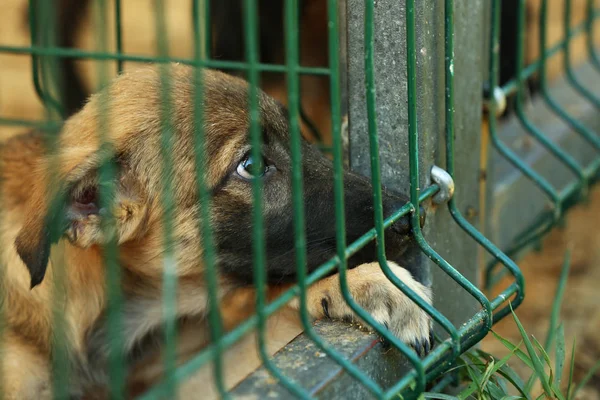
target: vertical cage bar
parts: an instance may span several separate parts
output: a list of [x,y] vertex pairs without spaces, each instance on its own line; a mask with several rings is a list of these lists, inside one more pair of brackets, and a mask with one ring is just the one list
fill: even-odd
[[[419,154],[418,150],[419,142],[418,120],[417,113],[417,85],[416,66],[415,7],[414,0],[407,0],[406,6],[407,48],[407,83],[409,142],[410,195],[414,210],[411,222],[414,236],[421,250],[441,268],[452,279],[461,286],[483,306],[488,316],[486,326],[491,325],[491,309],[490,304],[486,297],[437,253],[431,247],[424,238],[420,228],[419,203],[420,194],[419,163]],[[421,306],[451,335],[454,358],[460,353],[460,341],[456,329],[445,316],[436,310]],[[445,9],[445,18],[452,18],[453,12],[447,14]],[[453,29],[452,19],[448,25],[448,29]]]
[[[288,115],[290,134],[292,178],[292,196],[294,232],[294,245],[296,261],[296,279],[298,283],[300,303],[300,314],[305,333],[313,339],[316,335],[312,328],[312,322],[307,307],[306,293],[307,289],[306,250],[306,231],[304,213],[303,179],[301,141],[301,135],[299,123],[300,111],[300,86],[298,70],[299,66],[299,31],[298,14],[299,4],[298,0],[286,0],[284,7],[284,17],[287,77],[288,103]],[[281,382],[292,393],[299,398],[309,399],[310,395],[298,385],[286,377]],[[320,347],[325,347],[322,342],[317,339],[314,343]]]
[[[115,20],[115,38],[116,52],[118,56],[123,54],[122,26],[122,5],[121,0],[114,0]],[[124,62],[122,58],[117,58],[117,72],[118,74],[122,73],[124,66]],[[108,50],[103,50],[104,53]]]
[[[515,243],[505,252],[509,255],[513,255],[527,246],[538,241],[542,236],[548,232],[561,217],[566,209],[587,193],[587,179],[595,174],[596,167],[594,163],[584,170],[576,161],[563,158],[565,153],[547,138],[528,120],[523,110],[523,102],[522,95],[524,80],[532,72],[539,68],[543,69],[544,59],[552,49],[542,53],[540,61],[529,67],[536,67],[527,73],[523,68],[524,27],[525,23],[525,2],[522,0],[519,5],[518,21],[519,29],[519,40],[517,44],[517,61],[516,86],[517,100],[516,109],[519,120],[528,133],[532,134],[538,141],[573,172],[580,179],[570,183],[559,194],[552,188],[554,204],[553,210],[543,213],[526,233],[515,239]],[[492,273],[496,263],[492,262],[487,268],[487,286],[491,287],[502,274],[498,274],[494,277]],[[542,7],[540,28],[542,48],[545,40],[544,25],[543,17],[544,11]],[[567,41],[571,40],[573,35],[569,34],[559,45],[558,50],[563,49]],[[490,131],[493,138],[495,134],[495,124],[490,123]],[[530,171],[526,165],[522,170],[526,174]],[[592,141],[596,141],[595,135],[590,133]],[[585,137],[584,132],[579,129],[578,133]],[[541,78],[545,77],[544,70]],[[510,90],[505,87],[505,91]],[[556,107],[560,110],[560,106]]]
[[286,60],[287,68],[288,108],[291,148],[292,178],[292,190],[294,217],[294,225],[296,268],[297,279],[300,290],[301,318],[305,327],[310,327],[311,323],[307,310],[306,293],[306,241],[303,198],[301,139],[299,126],[300,104],[299,98],[300,90],[298,71],[299,62],[298,39],[298,0],[287,0],[285,6]]
[[[376,91],[374,73],[374,4],[366,0],[365,5],[365,69],[367,113],[372,185],[373,191],[374,219],[377,238],[377,250],[378,260],[383,272],[399,289],[443,326],[457,342],[458,338],[457,332],[450,322],[409,288],[392,273],[387,263],[385,252],[385,241],[383,221],[383,213],[378,133],[377,128],[376,99]],[[425,384],[425,373],[422,363],[415,353],[402,343],[392,342],[406,357],[413,366],[417,374],[417,393],[420,386]],[[406,10],[407,54],[410,58],[409,40],[413,40],[413,51],[415,38],[414,15],[414,4],[406,2]],[[410,209],[413,213],[413,229],[415,229],[414,222],[414,209],[419,207],[419,200],[417,196],[416,205],[412,204]],[[408,80],[410,81],[411,73],[416,74],[415,70],[407,69]],[[412,160],[414,148],[410,147],[409,152]],[[409,114],[410,116],[411,99],[409,93]],[[411,179],[415,178],[411,168]],[[408,19],[412,17],[412,25]],[[418,161],[414,167],[418,169]],[[412,7],[411,14],[407,11]],[[409,29],[414,30],[409,35]],[[415,104],[415,119],[416,117],[416,102]],[[412,77],[416,83],[416,76]],[[421,226],[418,219],[417,226]],[[420,179],[417,173],[416,180]],[[407,67],[411,62],[409,58]],[[418,150],[415,156],[418,157]]]
[[[365,5],[364,49],[365,53],[365,81],[369,142],[374,209],[374,216],[377,238],[377,246],[378,260],[383,271],[388,270],[386,275],[391,275],[385,254],[385,248],[383,222],[383,212],[379,158],[379,149],[375,101],[376,90],[374,78],[374,6],[373,2],[366,0]],[[425,389],[425,370],[418,356],[403,343],[393,343],[404,355],[413,366],[416,372],[416,386],[413,391],[418,394]],[[414,3],[407,0],[405,4],[406,8],[407,53],[409,53],[409,41],[413,40],[412,46],[414,50]],[[411,60],[407,60],[407,67],[408,82],[411,81],[411,72],[414,80],[415,72],[409,65]],[[413,177],[412,154],[415,150],[410,146],[411,160],[410,172],[412,181]],[[415,204],[413,201],[413,213],[415,212],[414,207],[418,208],[418,196]],[[409,96],[409,122],[411,105]],[[412,293],[411,299],[419,298]],[[424,306],[417,301],[418,305]],[[424,305],[425,302],[419,299]],[[416,179],[418,180],[418,173]]]
[[[52,38],[47,34],[48,24],[52,25],[55,20],[56,7],[49,7],[48,3],[54,4],[53,1],[49,1],[29,0],[28,7],[28,12],[31,42],[32,46],[38,46],[43,48],[53,46],[56,42],[56,37]],[[60,102],[53,97],[48,91],[47,80],[44,67],[47,57],[41,57],[31,52],[32,62],[32,79],[36,93],[44,105],[51,115],[55,114],[60,116],[64,115]],[[38,13],[47,16],[46,20],[42,21],[38,16]],[[40,26],[42,32],[40,34]]]
[[198,66],[204,66],[206,62],[210,59],[211,49],[211,23],[210,4],[211,0],[193,0],[192,5],[192,21],[195,37],[197,44],[195,44],[195,50],[200,58],[196,58],[196,63],[199,63]]
[[[501,141],[498,133],[497,104],[495,98],[492,98],[488,115],[489,131],[492,143],[502,156],[545,193],[551,201],[552,208],[550,219],[542,231],[546,231],[551,228],[553,222],[560,218],[562,206],[561,207],[562,200],[561,196],[548,180],[534,170],[522,160],[517,155],[514,151]],[[492,0],[491,18],[492,22],[490,33],[489,78],[489,86],[492,91],[498,90],[502,92],[502,96],[507,95],[502,88],[498,86],[499,81],[500,49],[500,29],[501,7],[500,0]],[[494,272],[497,262],[494,261],[487,265],[485,281],[488,289],[494,284],[495,279]],[[518,75],[516,79],[522,81],[521,73],[517,68]],[[506,254],[511,255],[510,249]],[[516,90],[520,90],[520,83]]]
[[412,222],[413,229],[420,225],[418,203],[420,188],[418,163],[419,159],[417,115],[417,85],[416,80],[415,17],[415,9],[414,0],[406,0],[406,20],[407,72],[408,121],[409,147],[410,194],[410,200],[414,207]]
[[[343,178],[344,170],[343,152],[341,128],[341,110],[340,61],[339,57],[340,51],[340,27],[338,2],[334,0],[327,0],[329,57],[330,79],[330,93],[333,166],[333,180],[336,238],[336,248],[338,263],[338,271],[340,282],[340,288],[345,301],[356,314],[370,325],[380,334],[395,344],[397,340],[387,332],[383,331],[383,327],[375,322],[371,315],[362,310],[351,296],[347,280],[347,252],[344,197],[344,182]],[[367,376],[358,368],[331,349],[326,346],[322,346],[327,353],[355,379],[364,386],[377,398],[383,397],[383,391],[372,379]],[[321,344],[323,340],[313,335]]]
[[594,5],[594,0],[586,0],[586,29],[587,33],[586,38],[586,43],[587,47],[588,57],[593,66],[600,72],[600,58],[597,53],[594,41],[595,39],[594,32],[595,34],[595,26],[597,17],[596,14],[596,9]]
[[[252,179],[252,188],[253,203],[252,212],[253,234],[253,265],[254,285],[256,293],[257,332],[258,350],[264,365],[276,379],[293,393],[303,395],[296,386],[289,383],[272,362],[267,350],[266,333],[267,316],[265,312],[266,300],[266,262],[263,211],[263,183],[261,179]],[[258,28],[257,0],[245,0],[243,10],[245,15],[244,24],[246,61],[248,65],[247,75],[249,86],[249,99],[248,99],[251,147],[251,158],[256,161],[252,165],[254,176],[258,176],[263,172],[259,170],[262,158],[262,131],[260,127],[259,94],[259,84],[260,72],[258,68],[259,58]]]
[[[582,187],[582,182],[585,182],[585,176],[583,171],[575,159],[555,144],[549,139],[536,127],[533,124],[527,116],[524,109],[524,87],[526,82],[523,76],[524,60],[524,48],[526,32],[525,26],[526,18],[526,0],[520,0],[518,8],[518,21],[517,25],[518,37],[516,49],[516,76],[518,84],[518,88],[516,96],[515,110],[520,122],[530,135],[567,167],[579,178],[579,186]],[[559,207],[559,213],[562,211]]]
[[[558,104],[550,94],[547,75],[547,10],[547,0],[542,0],[540,11],[539,22],[540,62],[539,76],[540,88],[545,101],[555,114],[559,116],[566,123],[580,135],[596,148],[600,150],[600,138],[580,122],[567,113],[564,108]],[[588,180],[585,176],[582,182],[582,190],[587,190]],[[565,57],[568,57],[566,49],[569,45],[565,44]],[[569,42],[571,38],[566,41]]]
[[[470,292],[477,289],[471,285],[441,257],[432,249],[423,237],[420,226],[420,208],[419,204],[420,192],[419,163],[419,138],[417,108],[417,73],[415,10],[415,0],[406,0],[406,42],[407,76],[408,124],[410,187],[410,200],[412,204],[412,211],[411,222],[413,234],[420,248],[437,264],[457,282]],[[460,352],[460,342],[457,330],[445,316],[422,301],[417,301],[414,295],[409,295],[418,305],[429,313],[435,321],[439,323],[450,336],[452,341],[453,356],[457,357]],[[479,293],[480,303],[489,305],[485,296]],[[382,262],[380,254],[380,264]]]
[[204,43],[202,51],[203,51],[203,55],[206,60],[210,59],[211,50],[212,46],[212,33],[210,16],[211,14],[211,0],[201,0],[203,4],[204,26]]
[[[62,248],[50,255],[52,262],[52,277],[51,300],[53,304],[51,322],[52,329],[51,348],[51,374],[52,394],[55,399],[62,399],[69,395],[69,386],[71,370],[69,360],[69,352],[67,344],[67,324],[64,313],[68,289],[66,267],[64,254]],[[50,86],[49,82],[53,79],[60,79],[57,73],[56,59],[52,57],[40,59],[40,69],[36,70],[40,73],[40,88],[46,101],[46,115],[49,120],[55,118],[60,106],[50,94]],[[46,46],[50,47],[55,46],[57,41],[55,0],[38,4],[37,12],[41,15],[46,17],[38,38]],[[54,244],[62,235],[59,219],[63,211],[64,197],[59,194],[54,199],[49,208],[46,225]],[[52,188],[56,183],[59,168],[58,159],[52,156],[53,161],[50,170],[50,178],[47,182],[47,188]],[[58,135],[52,135],[48,140],[46,147],[50,155],[56,155],[60,149],[57,147],[58,141]],[[41,21],[33,17],[34,24]],[[60,83],[57,87],[61,87]]]
[[[516,49],[516,73],[517,87],[515,109],[516,114],[524,128],[546,149],[565,165],[577,176],[581,179],[583,172],[575,160],[559,148],[538,130],[529,120],[524,111],[524,88],[525,82],[523,74],[525,33],[525,24],[526,0],[520,0],[518,8],[518,24],[517,22],[518,37]],[[562,213],[562,198],[558,197],[555,204],[556,208],[555,210],[557,219]]]
[[[177,390],[177,384],[175,379],[177,327],[177,263],[175,251],[173,244],[173,221],[175,206],[172,189],[173,169],[173,160],[172,153],[174,137],[174,127],[171,118],[173,105],[172,100],[170,72],[168,64],[160,64],[159,68],[160,80],[159,86],[160,95],[161,149],[162,166],[161,199],[163,214],[163,278],[162,284],[164,331],[164,365],[165,395],[171,398],[175,397]],[[164,2],[163,0],[154,0],[155,23],[157,35],[157,54],[162,58],[167,58],[169,52]]]
[[[102,253],[105,270],[107,305],[107,336],[108,358],[107,362],[110,394],[113,399],[123,399],[125,395],[125,355],[123,332],[122,307],[124,299],[122,292],[120,266],[118,260],[118,239],[114,237],[102,247]],[[99,206],[112,211],[115,191],[114,179],[116,175],[115,166],[112,161],[99,166]],[[105,53],[108,48],[107,38],[108,6],[106,0],[95,0],[94,5],[94,21],[97,28],[96,41],[98,50]],[[99,117],[97,131],[100,147],[108,149],[111,145],[107,142],[109,135],[110,94],[102,92],[99,99],[98,113]],[[106,60],[98,63],[98,81],[100,87],[104,87],[109,79]],[[101,219],[102,232],[107,236],[109,231],[115,222],[114,216],[110,212]]]
[[[454,100],[454,28],[454,0],[445,0],[444,13],[445,69],[445,118],[446,140],[446,159],[447,171],[453,179],[455,179],[454,158],[454,115],[455,111]],[[439,260],[435,262],[454,280],[481,304],[486,316],[483,327],[479,333],[482,337],[491,329],[492,313],[490,302],[482,292],[472,284],[441,257],[423,240],[426,245],[425,251],[429,254],[434,254]],[[484,237],[471,224],[466,221],[456,206],[456,200],[454,196],[448,200],[448,208],[455,221],[472,237],[479,241]],[[458,356],[460,342],[453,337],[455,356]],[[421,228],[412,221],[418,239],[422,238]],[[414,130],[418,133],[416,126]]]
[[[247,73],[249,85],[249,97],[248,101],[251,145],[251,157],[258,162],[253,163],[253,174],[257,175],[262,172],[258,170],[262,156],[262,133],[260,128],[259,97],[259,72],[257,68],[258,58],[258,46],[257,33],[258,29],[257,6],[257,0],[244,0],[246,59],[249,67]],[[256,304],[259,321],[258,325],[259,335],[259,345],[262,357],[268,358],[264,341],[264,333],[266,322],[266,318],[263,313],[265,302],[265,283],[266,279],[264,225],[262,214],[262,182],[257,179],[253,179],[252,186],[253,205],[252,209],[253,231],[253,258],[254,284],[256,288]]]
[[[258,69],[254,66],[258,64],[257,41],[255,36],[257,31],[256,4],[255,0],[247,0],[245,12],[247,21],[246,36],[247,61],[249,65],[251,125],[252,156],[257,160],[256,156],[261,156],[261,147],[262,139],[257,124],[259,120],[258,108]],[[257,305],[259,350],[265,366],[289,391],[302,398],[307,398],[307,394],[282,374],[272,362],[266,351],[266,345],[264,341],[264,330],[266,319],[264,312],[265,303],[264,292],[265,281],[264,272],[264,253],[258,262],[255,257],[255,286],[257,290]],[[314,333],[310,324],[306,324],[306,316],[303,316],[303,321],[306,332],[312,340],[349,373],[375,394],[381,395],[381,391],[373,381],[348,361],[331,349]],[[253,181],[254,209],[259,211],[254,211],[255,235],[259,228],[260,236],[263,232],[262,209],[262,199],[260,189],[260,180]],[[254,236],[255,245],[255,255],[258,250],[264,251],[264,236],[259,237],[260,249],[257,248],[257,236]],[[293,50],[294,46],[298,47],[298,41],[288,36],[288,49]],[[295,10],[288,4],[289,9],[286,13],[290,13],[288,18],[295,19],[297,10]],[[299,114],[298,105],[296,119],[289,122],[296,123]],[[288,25],[288,29],[293,29],[293,25]],[[256,224],[257,219],[260,219],[260,225]],[[298,69],[298,63],[295,61],[296,69]],[[298,278],[299,283],[304,279]],[[288,79],[293,75],[288,74]],[[301,286],[306,284],[302,281]],[[260,267],[261,271],[256,270]]]
[[[4,296],[0,293],[0,354],[4,354],[5,332],[6,332],[5,313],[6,302]],[[4,386],[5,380],[5,370],[4,372],[5,363],[0,360],[0,400],[4,400],[5,396],[5,390]],[[4,190],[0,191],[0,216],[0,224],[4,224],[6,220],[4,206],[6,203],[3,196]],[[4,284],[6,277],[6,271],[7,265],[4,259],[0,259],[0,284]],[[4,177],[5,166],[3,162],[0,162],[0,176]],[[4,151],[0,149],[0,155],[4,155]],[[0,102],[0,110],[2,106]],[[2,88],[0,85],[0,91]],[[2,124],[0,121],[0,127]],[[3,184],[1,180],[0,184]]]
[[563,23],[565,42],[564,40],[563,50],[564,54],[563,65],[567,79],[573,88],[591,103],[596,109],[600,109],[600,99],[596,95],[581,84],[575,74],[572,67],[571,44],[573,37],[571,24],[572,6],[572,0],[564,0],[563,19]]
[[222,398],[229,398],[223,376],[223,357],[224,347],[222,341],[223,330],[221,313],[219,307],[219,295],[218,291],[219,281],[219,275],[216,266],[216,258],[214,238],[210,221],[211,193],[205,182],[206,167],[204,109],[204,74],[201,66],[207,55],[203,40],[210,26],[210,14],[200,15],[202,4],[207,4],[210,0],[194,0],[192,13],[194,34],[194,58],[195,62],[194,71],[194,144],[196,175],[196,181],[200,203],[200,224],[199,229],[201,233],[204,264],[205,268],[204,275],[205,283],[208,294],[208,315],[211,340],[215,350],[213,354],[213,374],[217,390]]
[[[402,72],[406,61],[403,23],[405,7],[397,6],[395,2],[380,1],[374,5],[375,17],[381,19],[380,27],[376,27],[374,50],[377,54],[374,67],[384,83],[378,86],[376,110],[382,121],[376,124],[381,129],[380,140],[380,156],[383,162],[381,174],[386,185],[395,190],[402,190],[410,180],[410,172],[404,165],[409,156],[407,151],[409,134],[405,129],[406,125],[407,103],[404,95],[407,84]],[[437,149],[441,147],[438,142],[439,113],[443,112],[443,95],[437,93],[442,77],[437,74],[436,60],[443,61],[443,52],[437,53],[436,39],[439,35],[437,27],[442,27],[442,14],[438,3],[415,3],[415,30],[424,20],[428,27],[415,36],[415,50],[421,76],[417,78],[416,84],[421,86],[419,101],[429,106],[417,108],[417,118],[423,118],[424,124],[422,129],[425,133],[417,140],[420,174],[419,185],[427,185],[426,172],[437,157]],[[357,64],[366,62],[364,56],[357,60],[353,60],[353,54],[363,54],[361,46],[363,38],[353,27],[357,20],[363,17],[364,3],[359,8],[359,2],[350,2],[349,7],[349,62],[350,126],[351,162],[353,169],[366,174],[373,169],[372,165],[366,167],[366,163],[371,161],[374,153],[365,153],[367,136],[363,134],[371,118],[361,112],[360,108],[365,108],[366,99],[363,87],[358,90],[358,81],[365,78]],[[403,257],[403,264],[419,280],[428,282],[429,256],[440,268],[432,269],[438,282],[444,282],[435,293],[464,299],[470,310],[476,308],[477,298],[485,308],[489,308],[489,302],[472,284],[434,252],[421,235],[416,234],[417,242],[415,247],[418,255],[425,253],[427,257],[421,257],[417,260]],[[428,216],[434,222],[428,222],[425,227],[435,243],[445,248],[446,252],[457,250],[456,256],[470,263],[470,255],[475,255],[476,247],[467,241],[450,239],[440,226],[452,228],[450,216],[437,212]],[[455,339],[443,346],[445,350],[452,348],[454,354],[458,354],[460,343],[457,330],[449,322],[447,326],[440,322],[449,314],[458,325],[464,323],[469,318],[465,312],[452,312],[448,307],[441,313],[434,310],[432,317]],[[473,91],[463,90],[461,94],[465,93],[478,95],[481,88],[470,85]],[[404,381],[390,389],[387,394],[398,388],[406,388],[409,381]],[[483,7],[469,7],[469,13],[477,14]],[[470,152],[463,163],[470,163],[474,158],[474,153]],[[469,269],[460,271],[475,277],[477,271]],[[448,239],[457,244],[456,248],[447,248]],[[430,366],[435,358],[428,358],[422,362]],[[453,288],[456,282],[465,290]],[[387,277],[396,284],[392,275]],[[412,380],[417,375],[410,373]],[[400,39],[397,35],[400,26]]]
[[[456,176],[455,165],[455,109],[454,90],[455,68],[454,21],[454,0],[445,0],[445,22],[444,26],[445,46],[445,122],[446,144],[446,170],[454,180]],[[517,284],[520,291],[515,295],[514,302],[516,308],[522,302],[524,295],[524,283],[523,278],[517,266],[470,223],[464,217],[458,208],[455,195],[448,201],[448,210],[457,224],[491,254],[498,258],[517,280]],[[476,288],[466,287],[467,291],[477,299],[485,312],[485,319],[483,328],[478,332],[477,341],[483,338],[490,330],[494,320],[492,314],[492,306],[487,298]],[[498,30],[499,20],[493,17],[496,15],[492,13],[492,31]],[[499,51],[498,46],[494,46],[493,41],[490,46],[495,47],[493,51]],[[506,311],[500,311],[499,315]]]

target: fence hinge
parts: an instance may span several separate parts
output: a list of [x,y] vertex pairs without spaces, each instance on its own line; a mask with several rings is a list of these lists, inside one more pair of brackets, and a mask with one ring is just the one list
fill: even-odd
[[449,173],[443,169],[435,165],[433,165],[430,172],[431,178],[432,181],[439,186],[439,191],[433,196],[432,200],[434,204],[440,204],[445,203],[451,199],[454,193],[455,185],[453,179]]
[[507,102],[505,93],[502,88],[497,86],[490,93],[489,89],[484,90],[484,94],[483,105],[485,111],[489,112],[491,108],[492,102],[495,108],[495,113],[497,117],[501,115],[505,112],[507,106]]

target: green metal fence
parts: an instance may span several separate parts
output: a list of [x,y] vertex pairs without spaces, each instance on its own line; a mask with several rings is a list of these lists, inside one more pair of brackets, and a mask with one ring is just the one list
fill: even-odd
[[[548,1],[542,1],[539,16],[539,34],[540,59],[528,66],[524,65],[524,51],[526,20],[526,2],[521,0],[518,12],[518,39],[516,49],[516,76],[501,87],[498,84],[499,55],[498,51],[499,37],[497,16],[493,23],[489,75],[491,92],[489,116],[489,127],[491,140],[497,151],[544,193],[547,199],[547,205],[530,225],[524,228],[505,251],[508,256],[513,257],[518,255],[522,250],[539,244],[542,237],[563,220],[565,212],[574,205],[586,198],[589,186],[597,181],[600,168],[600,158],[597,154],[588,165],[584,165],[572,154],[550,139],[547,134],[534,123],[526,111],[524,97],[525,81],[536,74],[539,82],[541,98],[551,111],[568,126],[570,130],[585,141],[597,152],[600,144],[598,133],[580,121],[568,111],[567,104],[559,104],[552,93],[546,72],[547,62],[552,56],[563,53],[564,57],[564,68],[568,84],[578,95],[591,104],[593,108],[598,108],[598,96],[582,85],[575,73],[572,63],[571,44],[574,38],[585,34],[589,62],[597,68],[597,54],[594,45],[594,26],[599,13],[592,0],[586,0],[586,20],[576,26],[572,26],[571,18],[573,5],[571,0],[565,0],[563,6],[563,24],[564,38],[558,43],[549,48],[546,38],[548,27]],[[556,187],[543,173],[535,170],[501,139],[499,133],[496,110],[499,104],[506,104],[505,98],[516,95],[515,112],[522,128],[561,164],[570,170],[574,178],[563,187]],[[492,260],[486,267],[486,287],[491,288],[504,276],[504,272],[496,270],[497,262]]]
[[[337,0],[328,0],[329,67],[308,67],[299,65],[298,34],[298,0],[285,1],[285,65],[260,64],[258,59],[257,0],[244,1],[246,62],[210,60],[206,50],[211,44],[210,25],[203,17],[210,15],[210,2],[193,0],[194,58],[176,60],[169,56],[169,44],[166,39],[165,6],[163,0],[154,0],[157,36],[156,57],[135,56],[122,52],[120,0],[113,1],[116,12],[116,53],[107,52],[107,11],[111,3],[104,0],[94,0],[94,13],[98,52],[55,47],[54,3],[30,0],[29,11],[32,45],[24,47],[2,45],[0,52],[31,55],[33,62],[32,76],[37,93],[47,107],[47,118],[42,121],[10,119],[0,116],[0,124],[37,128],[53,133],[52,138],[57,138],[64,110],[61,99],[58,65],[60,56],[95,60],[100,64],[99,79],[103,85],[107,82],[109,66],[122,70],[124,62],[180,62],[200,68],[219,68],[245,71],[251,88],[249,98],[253,157],[260,158],[261,131],[259,127],[258,92],[260,73],[266,71],[284,72],[287,77],[292,163],[295,243],[298,284],[270,304],[265,298],[265,242],[261,209],[263,202],[260,180],[253,180],[254,284],[257,290],[257,314],[230,332],[224,332],[217,304],[218,273],[210,223],[198,227],[203,236],[206,286],[208,290],[211,345],[176,369],[177,327],[175,317],[177,279],[172,251],[172,181],[164,180],[161,201],[165,206],[164,306],[165,378],[141,398],[173,398],[177,385],[204,365],[212,363],[216,385],[222,398],[229,398],[224,381],[223,352],[254,328],[258,331],[258,346],[264,365],[278,382],[298,398],[312,398],[311,394],[290,376],[285,376],[272,361],[266,350],[265,333],[266,319],[296,295],[302,304],[301,317],[305,333],[315,344],[376,398],[414,397],[451,368],[459,355],[480,341],[494,324],[510,312],[509,299],[514,309],[523,301],[525,284],[517,265],[509,258],[518,250],[538,239],[560,220],[566,210],[582,198],[599,174],[600,156],[589,166],[582,166],[529,122],[522,93],[524,81],[536,72],[540,74],[543,99],[579,134],[600,151],[600,138],[555,102],[548,88],[544,71],[547,58],[561,51],[568,55],[571,40],[578,35],[587,34],[590,61],[600,72],[600,62],[593,43],[593,29],[599,13],[592,0],[588,0],[588,19],[582,26],[569,27],[571,0],[565,0],[565,39],[555,47],[547,48],[545,36],[541,35],[542,59],[528,67],[523,66],[523,47],[525,31],[525,0],[520,5],[517,77],[502,87],[498,87],[498,41],[500,25],[500,0],[492,0],[489,24],[491,31],[489,85],[495,95],[489,102],[490,133],[494,147],[546,193],[553,206],[510,250],[501,251],[474,227],[457,207],[455,198],[463,194],[460,186],[448,201],[447,211],[466,234],[488,252],[493,261],[488,268],[488,283],[496,280],[495,273],[512,274],[510,284],[496,297],[488,298],[454,266],[449,263],[429,245],[420,228],[419,205],[428,203],[441,189],[437,183],[421,189],[419,171],[419,127],[417,119],[417,88],[415,0],[404,0],[405,16],[407,68],[408,134],[410,182],[410,202],[385,220],[383,215],[374,66],[374,24],[385,22],[373,20],[375,1],[364,1],[364,62],[371,174],[374,204],[374,227],[354,243],[346,243],[344,219],[343,149],[341,135],[340,36]],[[330,77],[335,202],[336,206],[337,255],[309,275],[306,270],[306,237],[303,205],[299,118],[299,77],[303,73]],[[409,360],[413,369],[391,387],[385,388],[323,340],[313,329],[306,307],[306,287],[334,270],[339,271],[341,288],[347,302],[357,314]],[[384,273],[397,287],[431,315],[438,325],[437,345],[430,354],[422,359],[353,301],[346,282],[347,259],[372,240],[378,243],[378,260]],[[459,326],[455,326],[435,307],[429,306],[392,273],[387,264],[384,243],[384,230],[401,217],[411,214],[413,236],[421,251],[478,303],[480,309]],[[556,189],[504,144],[498,134],[496,113],[503,97],[517,95],[516,113],[533,137],[573,171],[577,179],[565,189]],[[117,243],[109,243],[104,250],[108,296],[107,320],[112,349],[109,359],[110,392],[113,398],[124,398],[125,382],[122,329],[122,295]],[[451,178],[455,176],[455,138],[454,119],[455,101],[454,0],[444,0],[445,136],[445,169]],[[202,221],[208,221],[210,197],[203,172],[202,73],[195,75],[197,85],[195,93],[196,165]],[[58,332],[53,355],[53,381],[56,398],[67,398],[69,385],[68,355],[60,333],[65,321],[57,306],[54,323]],[[172,167],[173,128],[169,75],[164,73],[161,80],[163,168],[168,172]],[[598,108],[598,99],[579,81],[567,56],[564,68],[573,87]],[[107,204],[114,190],[115,166],[107,165],[100,170],[101,180],[107,183],[107,191],[101,194],[102,204]],[[102,118],[98,130],[102,138],[108,138],[106,118]],[[64,292],[60,279],[55,279],[56,302]],[[540,27],[544,33],[547,0],[544,0]],[[100,101],[104,112],[110,107],[110,98]],[[446,376],[434,389],[439,389],[452,380]],[[53,203],[56,211],[61,203],[59,198]]]

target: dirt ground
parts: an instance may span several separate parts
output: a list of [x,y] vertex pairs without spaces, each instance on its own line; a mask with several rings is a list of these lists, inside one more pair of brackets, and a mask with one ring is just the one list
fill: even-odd
[[[591,192],[589,205],[583,205],[571,210],[564,228],[555,230],[545,239],[542,252],[530,254],[519,262],[527,283],[526,300],[518,310],[518,314],[528,331],[541,340],[545,337],[550,311],[565,251],[568,247],[572,252],[572,265],[561,314],[565,327],[567,344],[577,337],[578,349],[576,357],[579,377],[600,356],[600,187]],[[44,109],[35,92],[31,77],[31,59],[25,55],[0,54],[0,118],[11,118],[37,120],[43,118]],[[151,2],[137,0],[124,2],[125,49],[135,49],[136,54],[153,54],[153,35],[148,34],[148,29],[136,21],[154,21],[149,8]],[[1,0],[0,5],[0,45],[25,46],[29,44],[26,16],[27,0]],[[191,50],[185,43],[191,29],[188,17],[181,14],[187,10],[187,2],[177,2],[173,0],[167,3],[184,5],[180,7],[167,7],[172,54],[179,57],[188,54]],[[518,333],[512,321],[508,319],[499,323],[496,330],[504,336],[518,340]],[[493,338],[487,338],[483,343],[483,349],[500,356],[506,353],[506,349]],[[593,388],[600,388],[600,373],[592,382],[582,399],[600,399],[600,393]],[[0,140],[22,131],[22,127],[13,127],[0,124]],[[81,42],[83,47],[93,49],[93,41],[89,26]],[[93,68],[85,68],[86,74],[92,81],[94,74]],[[573,1],[575,8],[581,7],[582,1]]]
[[[560,316],[560,321],[564,322],[566,347],[570,349],[575,338],[577,343],[576,360],[577,373],[575,378],[581,378],[592,364],[600,360],[600,253],[600,230],[596,221],[600,221],[600,188],[596,187],[590,194],[589,204],[577,206],[569,212],[565,226],[554,230],[544,239],[541,252],[530,253],[517,263],[525,276],[526,288],[526,297],[524,303],[517,309],[517,314],[527,331],[543,343],[548,329],[550,312],[556,291],[558,278],[562,269],[565,252],[570,248],[571,254],[571,266]],[[519,343],[520,337],[517,327],[510,317],[498,323],[494,330],[515,343]],[[492,336],[488,336],[482,343],[483,349],[499,357],[509,354],[506,348]],[[581,399],[600,399],[600,374],[596,374]],[[518,360],[512,366],[526,376],[526,371]]]

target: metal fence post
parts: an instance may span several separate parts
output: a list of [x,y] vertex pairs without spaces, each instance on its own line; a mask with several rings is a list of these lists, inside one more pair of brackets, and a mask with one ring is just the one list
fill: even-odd
[[[378,122],[380,142],[381,172],[384,185],[397,191],[407,193],[409,189],[407,107],[406,89],[407,85],[404,10],[402,3],[390,0],[380,0],[375,3],[375,54]],[[484,48],[481,42],[484,30],[485,8],[483,2],[456,1],[455,24],[456,60],[455,72],[456,86],[456,118],[457,167],[456,198],[462,212],[476,222],[479,214],[479,177],[481,113],[482,52]],[[418,2],[416,19],[418,56],[417,60],[419,96],[418,103],[418,123],[421,140],[419,146],[422,189],[430,185],[429,172],[432,165],[444,166],[444,84],[444,2]],[[363,55],[364,0],[348,0],[347,16],[348,76],[350,163],[352,169],[369,176],[370,168],[365,97],[365,81]],[[430,245],[472,282],[478,282],[478,246],[453,222],[445,207],[430,209],[424,232]],[[457,326],[466,321],[478,308],[477,302],[431,262],[415,246],[406,253],[405,266],[422,281],[433,284],[436,307]]]

